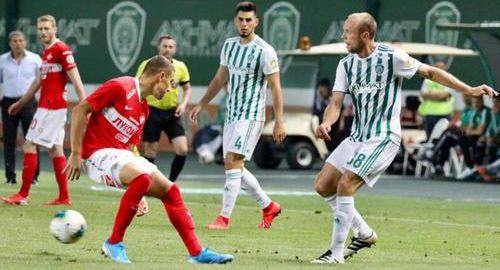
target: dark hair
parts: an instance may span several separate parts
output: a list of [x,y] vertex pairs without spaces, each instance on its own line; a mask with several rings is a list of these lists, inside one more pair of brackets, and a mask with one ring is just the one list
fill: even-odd
[[158,55],[151,58],[150,58],[145,67],[144,70],[143,74],[150,75],[154,75],[158,73],[163,71],[168,75],[166,76],[170,76],[174,70],[174,68],[170,61],[165,57],[160,55]]
[[172,36],[168,34],[164,34],[166,35],[161,35],[159,38],[158,44],[161,44],[162,40],[166,39],[169,40],[174,40],[175,42],[175,38]]
[[248,1],[244,1],[237,4],[235,13],[237,14],[239,11],[248,12],[253,11],[256,15],[257,13],[257,7],[255,3]]
[[330,89],[331,83],[329,79],[325,78],[321,79],[318,83],[318,87],[322,86],[326,86],[329,90]]

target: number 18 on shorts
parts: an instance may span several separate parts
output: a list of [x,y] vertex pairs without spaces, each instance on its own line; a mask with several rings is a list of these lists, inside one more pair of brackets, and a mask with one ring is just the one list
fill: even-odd
[[385,171],[389,167],[399,150],[399,145],[395,143],[388,138],[378,137],[374,137],[366,141],[360,142],[355,142],[349,137],[344,140],[327,159],[327,162],[331,164],[336,168],[343,173],[347,170],[356,174],[364,180],[368,186],[372,187],[378,179]]

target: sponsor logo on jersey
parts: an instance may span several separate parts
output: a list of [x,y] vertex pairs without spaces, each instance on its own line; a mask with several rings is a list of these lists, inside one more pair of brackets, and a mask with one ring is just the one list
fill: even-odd
[[129,1],[118,2],[112,9],[107,12],[106,27],[108,49],[114,64],[122,73],[126,73],[134,64],[138,56],[142,46],[145,29],[146,19],[146,12],[137,3]]
[[61,64],[53,63],[51,63],[43,62],[41,67],[41,71],[42,75],[44,75],[48,73],[53,73],[62,72],[63,69]]
[[245,67],[241,67],[230,65],[228,65],[228,70],[229,70],[231,74],[240,75],[246,75],[250,73],[251,73],[252,75],[253,71],[251,68],[250,70]]
[[109,123],[117,130],[122,134],[117,136],[120,141],[126,144],[130,139],[139,129],[138,125],[135,124],[119,113],[114,107],[110,106],[103,109],[102,114]]
[[352,94],[366,93],[374,91],[379,91],[383,89],[384,89],[386,84],[381,82],[372,82],[366,83],[362,82],[358,84],[354,83],[349,86],[349,92],[354,93]]

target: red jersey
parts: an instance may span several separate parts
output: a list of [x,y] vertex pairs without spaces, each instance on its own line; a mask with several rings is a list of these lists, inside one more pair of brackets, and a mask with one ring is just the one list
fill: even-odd
[[65,89],[68,78],[66,71],[67,71],[77,66],[76,65],[71,48],[66,44],[58,39],[54,44],[44,50],[42,54],[42,65],[40,69],[41,73],[41,91],[39,103],[39,107],[53,110],[67,107],[66,98],[66,89]]
[[139,85],[138,79],[127,76],[112,79],[106,82],[85,99],[93,108],[84,137],[82,151],[82,157],[85,159],[89,158],[95,151],[106,148],[129,149],[130,144],[136,145],[140,143],[144,124],[149,114],[149,110],[147,100],[140,100]]

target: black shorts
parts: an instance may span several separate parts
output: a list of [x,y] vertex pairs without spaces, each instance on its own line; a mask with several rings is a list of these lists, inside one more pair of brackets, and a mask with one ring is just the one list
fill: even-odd
[[149,106],[150,112],[148,119],[145,124],[143,132],[143,141],[148,142],[156,142],[160,140],[161,131],[164,131],[171,142],[175,138],[181,136],[185,136],[185,131],[182,125],[181,126],[180,118],[175,116],[176,108],[164,110]]

